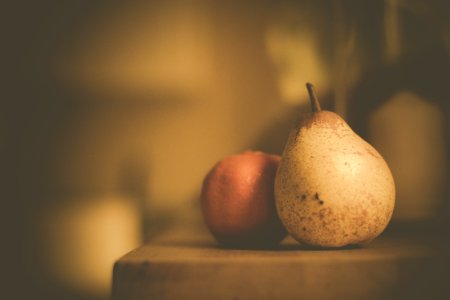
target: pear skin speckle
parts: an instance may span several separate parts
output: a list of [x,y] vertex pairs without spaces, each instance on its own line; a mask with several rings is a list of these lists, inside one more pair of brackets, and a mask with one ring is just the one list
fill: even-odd
[[291,131],[275,178],[275,194],[277,211],[283,224],[289,233],[299,242],[315,246],[334,247],[365,243],[374,239],[386,228],[392,216],[395,200],[395,183],[390,169],[380,154],[369,144],[361,138],[334,112],[320,111],[308,115]]

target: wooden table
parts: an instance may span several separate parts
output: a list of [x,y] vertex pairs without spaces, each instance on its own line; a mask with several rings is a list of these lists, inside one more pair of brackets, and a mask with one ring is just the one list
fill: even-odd
[[237,250],[219,248],[208,233],[200,230],[178,230],[166,233],[119,259],[114,266],[112,299],[116,300],[173,299],[324,299],[450,299],[449,293],[450,279],[447,275],[448,260],[445,249],[441,249],[428,240],[392,234],[384,234],[364,247],[335,250],[308,249],[288,237],[277,249]]

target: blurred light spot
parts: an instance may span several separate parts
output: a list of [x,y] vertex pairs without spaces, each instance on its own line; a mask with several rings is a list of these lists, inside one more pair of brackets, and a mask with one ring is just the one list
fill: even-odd
[[313,82],[319,91],[323,92],[329,88],[329,77],[323,61],[319,55],[316,40],[313,32],[302,30],[294,30],[278,25],[274,25],[267,31],[266,42],[266,47],[271,59],[275,65],[277,73],[277,81],[280,93],[283,100],[288,103],[295,104],[304,103],[309,100],[305,96],[304,82]]
[[139,245],[141,240],[141,222],[140,214],[133,202],[116,195],[109,196],[97,196],[71,199],[63,204],[54,206],[51,210],[43,214],[39,220],[43,249],[43,261],[49,272],[51,279],[66,288],[81,294],[99,297],[104,297],[109,294],[113,264],[118,258]]
[[444,194],[447,172],[446,168],[447,160],[445,151],[442,113],[437,106],[408,91],[403,91],[396,94],[373,114],[370,120],[370,136],[374,146],[380,151],[387,161],[393,173],[397,189],[396,208],[394,214],[394,218],[405,220],[429,219],[436,216],[438,205]]

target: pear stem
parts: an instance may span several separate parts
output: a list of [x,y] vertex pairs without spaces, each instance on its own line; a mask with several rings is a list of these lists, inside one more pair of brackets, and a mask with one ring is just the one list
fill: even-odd
[[311,107],[312,111],[315,112],[319,112],[321,111],[321,107],[319,101],[315,92],[314,87],[311,83],[306,83],[306,87],[308,91],[310,99]]

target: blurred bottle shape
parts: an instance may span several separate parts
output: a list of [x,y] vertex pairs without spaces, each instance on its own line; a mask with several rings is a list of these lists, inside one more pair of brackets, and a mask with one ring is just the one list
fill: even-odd
[[448,190],[448,142],[449,128],[447,119],[449,106],[445,104],[445,78],[449,78],[449,51],[445,47],[446,38],[445,34],[448,24],[441,12],[449,5],[438,2],[388,0],[384,2],[383,20],[379,25],[382,32],[379,51],[376,60],[380,63],[367,69],[352,92],[348,108],[350,112],[349,119],[356,131],[368,139],[384,156],[391,168],[396,182],[397,194],[394,221],[435,221],[447,213],[443,209]]
[[384,156],[390,167],[395,179],[397,191],[397,201],[394,216],[396,220],[430,220],[436,217],[445,194],[447,170],[447,157],[445,141],[443,114],[438,106],[425,100],[419,96],[409,91],[400,91],[391,97],[381,106],[373,112],[369,121],[369,135],[372,143]]

